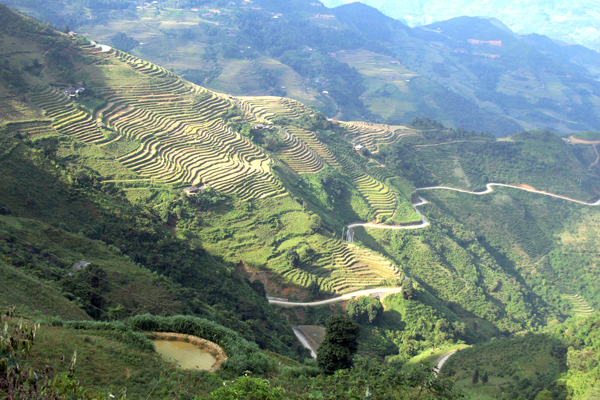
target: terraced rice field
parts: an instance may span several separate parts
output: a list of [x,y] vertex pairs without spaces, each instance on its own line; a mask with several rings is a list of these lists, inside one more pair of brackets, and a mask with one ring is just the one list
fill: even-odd
[[27,139],[34,140],[42,137],[55,135],[58,134],[52,127],[52,123],[51,120],[34,120],[30,121],[15,122],[6,124],[8,131],[12,133],[19,133],[22,137]]
[[245,114],[253,116],[257,122],[272,123],[276,117],[297,118],[303,113],[312,114],[311,110],[300,102],[285,98],[269,96],[261,96],[259,97],[237,97],[239,102],[238,104]]
[[575,295],[563,295],[563,298],[570,300],[573,306],[573,310],[572,311],[576,317],[586,317],[590,315],[596,311],[578,294]]
[[352,140],[352,143],[364,145],[371,153],[378,153],[380,145],[390,144],[398,141],[401,137],[414,135],[418,134],[416,130],[403,126],[393,126],[369,123],[367,122],[356,122],[341,122],[342,125],[347,128],[350,133],[348,138]]
[[286,132],[286,136],[283,141],[284,141],[286,147],[282,150],[280,157],[289,167],[299,174],[308,173],[315,173],[323,169],[324,165],[323,159],[303,142],[294,136]]
[[310,262],[310,270],[290,269],[280,272],[282,276],[299,285],[308,286],[310,282],[316,280],[322,289],[333,293],[343,293],[365,288],[380,286],[387,279],[398,279],[401,275],[399,269],[388,260],[363,248],[337,240],[332,240],[323,244],[320,248],[316,249],[316,256]]
[[340,169],[341,167],[329,149],[324,144],[320,142],[312,132],[290,126],[284,128],[285,135],[282,139],[285,144],[285,148],[280,152],[280,158],[296,172],[300,174],[307,173],[315,173],[323,169],[325,164],[329,164],[331,167]]
[[364,171],[362,167],[352,160],[352,154],[355,150],[346,144],[336,144],[331,146],[335,150],[337,159],[340,161],[343,173],[347,175],[354,181],[359,192],[367,202],[373,211],[375,218],[379,220],[391,218],[394,214],[398,204],[397,194],[386,185],[380,181],[375,179]]
[[52,120],[52,127],[61,134],[75,137],[83,142],[98,144],[107,141],[98,128],[95,120],[88,114],[79,110],[74,106],[74,102],[58,90],[47,88],[42,91],[34,94],[30,97],[33,103],[44,111],[44,114]]
[[340,169],[342,167],[340,165],[331,151],[331,150],[320,141],[313,132],[292,126],[289,126],[285,128],[289,133],[300,140],[314,152],[320,156],[322,160],[334,168]]
[[[172,184],[177,186],[205,184],[227,193],[238,195],[241,199],[260,198],[283,195],[285,191],[272,175],[269,165],[271,161],[261,150],[247,139],[230,129],[219,117],[224,111],[233,106],[226,96],[219,95],[182,81],[164,69],[121,52],[113,56],[129,69],[137,73],[135,82],[113,80],[95,91],[107,100],[107,105],[95,115],[117,134],[110,142],[126,140],[130,143],[139,143],[138,148],[116,159],[136,175],[135,179],[120,182],[125,186],[137,182]],[[33,101],[52,121],[52,126],[60,133],[73,136],[85,142],[102,146],[110,143],[97,127],[97,121],[90,115],[74,107],[74,102],[57,90],[47,89],[33,96]]]

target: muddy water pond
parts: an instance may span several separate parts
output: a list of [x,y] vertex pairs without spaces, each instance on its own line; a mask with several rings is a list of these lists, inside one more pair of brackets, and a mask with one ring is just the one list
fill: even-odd
[[156,350],[162,357],[166,361],[175,363],[184,369],[210,370],[215,364],[217,360],[208,352],[190,343],[184,341],[166,340],[153,340]]

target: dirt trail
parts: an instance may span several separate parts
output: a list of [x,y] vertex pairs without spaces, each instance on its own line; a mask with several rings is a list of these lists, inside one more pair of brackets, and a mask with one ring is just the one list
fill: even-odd
[[582,144],[593,145],[600,144],[600,140],[593,140],[581,139],[576,137],[572,135],[572,136],[569,137],[570,142],[574,144]]
[[598,165],[598,163],[600,160],[600,155],[597,148],[597,144],[594,144],[593,147],[595,152],[597,156],[596,160],[591,164],[590,165],[588,169],[592,169],[594,166]]

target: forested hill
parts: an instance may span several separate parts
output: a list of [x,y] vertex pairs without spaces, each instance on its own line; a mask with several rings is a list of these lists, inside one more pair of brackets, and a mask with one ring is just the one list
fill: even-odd
[[[315,106],[327,116],[342,119],[405,124],[417,117],[428,117],[443,121],[446,125],[491,132],[498,136],[513,133],[523,129],[546,128],[564,133],[600,128],[597,95],[598,58],[580,46],[567,46],[548,40],[517,36],[497,21],[473,18],[461,18],[413,29],[364,4],[354,3],[331,9],[309,0],[285,1],[260,1],[249,3],[213,5],[189,1],[166,0],[144,6],[121,2],[83,3],[78,0],[63,2],[31,0],[20,1],[6,0],[8,4],[61,29],[65,26],[174,71],[189,80],[218,91],[238,95],[281,95]],[[487,40],[480,34],[491,35]],[[459,38],[453,32],[462,32]]]

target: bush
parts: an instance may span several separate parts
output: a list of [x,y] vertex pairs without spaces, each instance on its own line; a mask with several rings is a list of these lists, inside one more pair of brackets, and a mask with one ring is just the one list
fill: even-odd
[[12,210],[4,203],[0,202],[0,215],[8,215],[12,214]]

